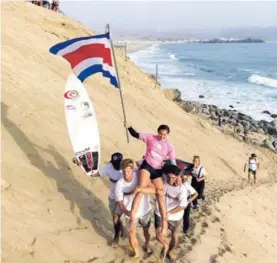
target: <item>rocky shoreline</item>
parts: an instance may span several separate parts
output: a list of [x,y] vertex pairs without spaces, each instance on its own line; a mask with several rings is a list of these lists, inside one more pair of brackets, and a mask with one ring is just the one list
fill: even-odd
[[[232,135],[240,140],[258,145],[260,145],[269,149],[274,150],[272,142],[277,139],[277,115],[271,114],[267,111],[262,112],[270,116],[275,119],[270,122],[263,120],[257,121],[253,119],[253,118],[234,109],[233,105],[229,105],[230,109],[221,109],[214,105],[210,105],[201,103],[197,101],[189,101],[181,99],[181,92],[176,89],[167,89],[165,91],[166,97],[172,100],[178,104],[184,111],[197,115],[206,119],[208,119],[218,126],[222,131],[231,135]],[[204,96],[201,95],[203,99]]]

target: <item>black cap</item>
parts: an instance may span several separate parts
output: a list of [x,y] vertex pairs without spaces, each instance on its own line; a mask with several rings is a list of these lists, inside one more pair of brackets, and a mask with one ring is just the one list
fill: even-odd
[[117,152],[115,154],[114,152],[111,156],[111,158],[110,162],[116,170],[120,170],[120,166],[121,162],[123,159],[123,155],[121,153]]
[[252,153],[251,156],[253,158],[257,157],[255,153]]
[[171,174],[169,173],[176,175],[180,175],[180,171],[181,172],[179,168],[177,166],[173,165],[168,165],[166,166],[164,171],[166,175]]

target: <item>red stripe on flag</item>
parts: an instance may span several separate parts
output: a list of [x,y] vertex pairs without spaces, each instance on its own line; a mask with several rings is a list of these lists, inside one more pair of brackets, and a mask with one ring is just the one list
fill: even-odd
[[73,68],[77,65],[84,60],[91,58],[98,57],[103,58],[103,62],[111,66],[112,66],[111,52],[110,48],[105,48],[105,44],[90,44],[92,45],[87,45],[83,46],[76,50],[70,53],[68,53],[62,56],[67,60],[68,60],[71,65],[72,69]]

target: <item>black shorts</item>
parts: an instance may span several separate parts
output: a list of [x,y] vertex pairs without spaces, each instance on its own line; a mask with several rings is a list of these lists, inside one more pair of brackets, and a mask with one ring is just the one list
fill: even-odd
[[248,173],[252,173],[255,177],[256,175],[256,169],[255,171],[250,169],[248,169]]
[[150,179],[153,180],[159,178],[163,176],[162,169],[156,169],[154,168],[145,161],[147,160],[144,160],[139,169],[139,170],[143,169],[148,171],[150,174]]

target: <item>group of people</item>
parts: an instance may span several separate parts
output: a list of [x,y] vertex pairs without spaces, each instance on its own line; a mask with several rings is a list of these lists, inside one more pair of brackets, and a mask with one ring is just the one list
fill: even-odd
[[30,2],[36,5],[41,6],[45,8],[50,9],[56,12],[60,12],[59,7],[59,0],[51,0],[53,1],[47,0],[40,0],[36,1],[32,1]]
[[[190,213],[191,209],[198,211],[199,208],[198,199],[205,199],[204,193],[206,174],[205,168],[201,165],[199,156],[194,156],[192,162],[189,166],[181,168],[176,159],[174,148],[167,138],[170,132],[168,125],[160,125],[157,130],[157,134],[138,133],[134,128],[126,124],[129,132],[133,137],[142,141],[146,144],[146,152],[142,159],[136,162],[129,158],[123,158],[122,154],[118,152],[112,154],[110,162],[92,176],[108,176],[110,181],[109,208],[113,219],[114,229],[114,237],[112,246],[117,247],[120,237],[124,236],[124,228],[121,218],[124,213],[128,228],[129,243],[135,258],[139,258],[139,245],[136,236],[136,225],[139,224],[142,228],[145,239],[145,243],[143,248],[146,253],[151,253],[150,242],[150,232],[152,208],[150,201],[153,194],[156,198],[154,210],[154,225],[157,240],[162,244],[161,255],[162,259],[168,258],[173,263],[176,259],[176,255],[174,251],[178,244],[178,239],[181,226],[183,234],[187,234],[190,226]],[[255,170],[254,163],[256,156],[252,156],[249,160],[249,179],[251,174]],[[168,244],[166,237],[168,229],[171,233],[171,239]],[[192,177],[191,182],[188,181],[190,175]]]
[[[152,253],[150,246],[150,232],[152,209],[150,201],[153,194],[156,198],[154,210],[154,224],[157,240],[162,244],[161,259],[168,257],[171,261],[175,261],[176,257],[174,250],[178,244],[178,239],[179,231],[182,225],[184,234],[188,233],[190,221],[189,218],[191,208],[199,210],[198,199],[204,199],[205,176],[206,174],[204,167],[200,164],[200,156],[194,156],[193,163],[189,169],[180,169],[177,164],[174,148],[167,138],[170,132],[168,125],[160,125],[157,130],[157,134],[138,133],[134,128],[126,124],[126,127],[133,137],[142,141],[146,144],[146,152],[142,159],[136,162],[129,158],[123,158],[122,154],[118,152],[112,154],[109,164],[99,170],[94,176],[108,176],[110,181],[109,208],[113,219],[114,229],[114,237],[112,245],[115,248],[118,244],[120,239],[124,234],[124,229],[121,217],[124,213],[128,228],[129,243],[135,258],[139,258],[139,247],[136,235],[136,224],[141,225],[145,239],[144,249],[146,253]],[[165,240],[168,229],[171,233],[171,239],[169,243]],[[193,178],[190,185],[188,179],[189,175]]]

